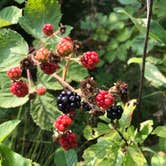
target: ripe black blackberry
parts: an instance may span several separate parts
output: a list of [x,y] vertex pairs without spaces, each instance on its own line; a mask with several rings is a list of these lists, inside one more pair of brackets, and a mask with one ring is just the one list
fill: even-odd
[[107,109],[107,117],[111,119],[111,120],[120,119],[122,115],[123,111],[123,108],[119,105],[117,106],[111,106],[111,107]]
[[87,103],[83,101],[82,104],[82,109],[86,111],[90,111],[91,110],[91,106]]
[[64,113],[68,113],[75,110],[76,108],[80,108],[81,102],[81,97],[75,93],[71,92],[73,91],[68,90],[64,90],[64,92],[63,90],[59,96],[58,95],[57,101],[57,105],[58,109]]

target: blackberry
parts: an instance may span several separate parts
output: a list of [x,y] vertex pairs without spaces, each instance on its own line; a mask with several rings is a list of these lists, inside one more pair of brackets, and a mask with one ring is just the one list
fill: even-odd
[[120,105],[118,106],[111,106],[111,107],[107,109],[107,117],[111,119],[111,120],[120,119],[122,115],[123,111],[123,109]]
[[91,106],[87,103],[86,102],[82,102],[82,109],[86,111],[90,111],[91,110]]
[[81,97],[75,93],[71,92],[73,91],[67,90],[63,90],[65,91],[62,91],[60,95],[59,95],[57,99],[57,103],[58,109],[64,113],[68,113],[75,110],[76,108],[80,108],[81,102]]

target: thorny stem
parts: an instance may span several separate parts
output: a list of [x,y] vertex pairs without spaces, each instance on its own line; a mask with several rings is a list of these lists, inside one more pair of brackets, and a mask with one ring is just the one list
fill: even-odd
[[153,0],[147,0],[147,25],[145,38],[144,45],[142,60],[142,68],[140,76],[139,90],[138,101],[138,109],[136,113],[137,119],[137,124],[139,127],[140,119],[140,115],[141,117],[140,112],[141,109],[142,95],[144,80],[145,66],[146,57],[147,53],[148,41],[150,28],[150,24],[152,13],[152,8]]

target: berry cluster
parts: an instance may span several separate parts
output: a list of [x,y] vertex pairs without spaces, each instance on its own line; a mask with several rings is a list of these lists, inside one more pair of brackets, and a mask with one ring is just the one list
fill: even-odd
[[48,50],[49,49],[44,48],[40,48],[40,49],[36,51],[35,58],[37,60],[41,62],[46,61],[48,60],[50,53]]
[[111,106],[111,107],[107,109],[107,117],[111,119],[111,120],[120,119],[122,115],[123,111],[123,108],[119,105],[117,106]]
[[36,88],[36,93],[40,96],[45,94],[46,92],[46,88],[43,86]]
[[54,28],[52,24],[44,24],[43,28],[42,29],[43,33],[47,36],[51,36],[53,33],[54,32]]
[[107,91],[102,90],[97,94],[96,99],[96,104],[100,107],[104,108],[105,109],[111,106],[115,100],[115,99],[112,93],[108,93]]
[[58,65],[54,63],[46,62],[44,62],[40,64],[40,67],[41,69],[44,73],[50,75],[48,74],[52,74],[58,69]]
[[57,103],[58,109],[64,113],[68,113],[75,110],[76,109],[80,107],[81,103],[81,97],[75,93],[71,92],[73,91],[67,90],[63,90],[65,91],[62,91],[60,95],[59,95],[57,99]]

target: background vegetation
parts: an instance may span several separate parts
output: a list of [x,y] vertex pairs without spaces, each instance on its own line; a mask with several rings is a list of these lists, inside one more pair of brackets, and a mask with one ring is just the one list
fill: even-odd
[[[38,43],[37,39],[44,41],[45,39],[41,31],[41,27],[46,21],[54,24],[55,30],[60,22],[68,26],[65,36],[70,35],[73,39],[82,41],[82,52],[89,50],[96,50],[100,55],[101,62],[94,71],[88,71],[83,69],[78,65],[72,64],[68,74],[67,81],[77,86],[79,81],[89,75],[94,77],[101,89],[108,89],[112,84],[118,80],[122,80],[128,83],[129,87],[129,99],[138,98],[139,83],[144,41],[146,28],[146,2],[141,0],[67,0],[59,0],[60,7],[56,0],[28,0],[28,3],[23,0],[1,0],[0,5],[0,105],[0,143],[0,159],[0,165],[9,166],[15,166],[32,165],[32,160],[34,165],[49,166],[55,165],[59,166],[68,165],[66,166],[79,165],[91,166],[124,165],[134,165],[138,166],[145,165],[162,166],[166,165],[165,157],[166,145],[166,139],[165,116],[166,104],[165,100],[166,96],[166,29],[165,0],[154,0],[153,5],[153,13],[152,17],[145,74],[145,83],[143,88],[143,92],[141,112],[141,125],[139,133],[134,127],[138,117],[134,113],[131,124],[125,124],[128,128],[126,132],[123,127],[123,120],[121,123],[121,129],[129,142],[134,142],[129,149],[123,149],[126,153],[122,154],[122,146],[117,144],[124,144],[115,131],[110,127],[105,117],[97,121],[94,129],[90,127],[87,122],[90,117],[79,110],[72,129],[78,134],[79,142],[79,146],[76,150],[72,150],[68,152],[61,149],[58,144],[52,142],[52,124],[59,113],[56,107],[56,99],[57,95],[62,88],[58,83],[43,74],[39,70],[37,74],[37,84],[41,84],[47,87],[48,93],[40,98],[36,96],[31,102],[28,97],[21,99],[14,97],[9,93],[10,81],[6,76],[6,72],[9,67],[17,65],[22,58],[28,53],[28,47],[37,47]],[[47,47],[51,48],[58,42],[54,39]],[[131,104],[124,109],[133,111],[135,106]],[[92,131],[96,132],[93,136]],[[136,102],[133,99],[131,103]]]

